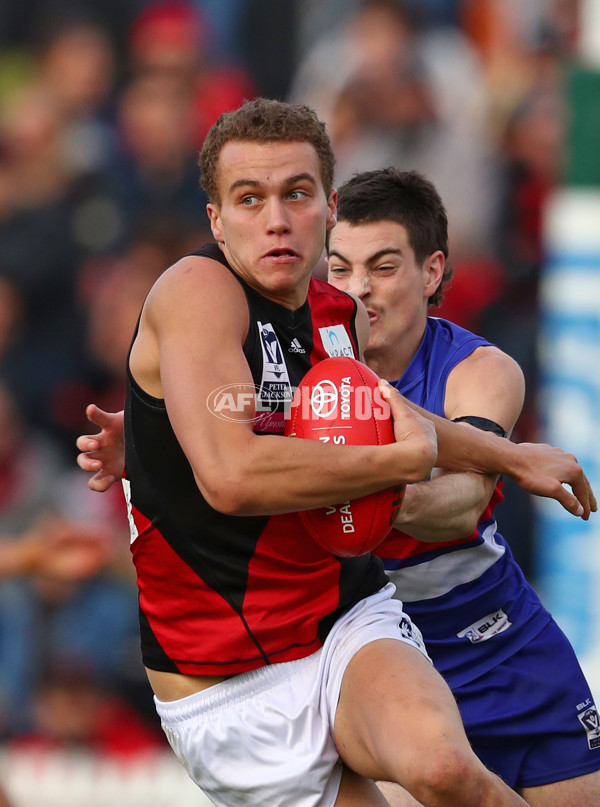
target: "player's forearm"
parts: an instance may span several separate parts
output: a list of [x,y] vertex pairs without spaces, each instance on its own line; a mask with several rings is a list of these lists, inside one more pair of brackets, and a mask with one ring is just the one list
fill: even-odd
[[457,540],[466,537],[472,533],[490,497],[494,482],[492,478],[480,474],[444,473],[431,480],[407,486],[403,504],[399,510],[393,527],[417,539],[425,542]]
[[[574,456],[557,447],[541,443],[523,443],[517,444],[488,432],[459,423],[454,423],[426,412],[415,405],[408,405],[433,422],[436,428],[439,451],[437,465],[454,471],[472,471],[512,477],[523,489],[535,495],[556,499],[569,512],[586,520],[597,510],[597,502],[588,479]],[[564,485],[571,487],[570,492]]]
[[265,515],[311,509],[351,500],[405,482],[415,482],[428,476],[435,461],[435,447],[427,440],[409,440],[384,446],[333,446],[307,440],[274,436],[254,436],[246,450],[218,468],[213,467],[210,474],[196,474],[198,484],[207,501],[217,510],[236,515]]
[[517,478],[522,472],[522,460],[519,447],[513,443],[490,432],[472,428],[466,424],[456,423],[435,415],[413,405],[418,412],[432,421],[435,425],[438,444],[438,456],[437,465],[452,471],[460,471],[511,476]]

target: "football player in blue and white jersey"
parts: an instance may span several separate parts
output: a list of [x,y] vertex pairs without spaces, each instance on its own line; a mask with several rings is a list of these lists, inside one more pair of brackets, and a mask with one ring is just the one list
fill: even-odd
[[[493,508],[502,498],[502,480],[477,473],[449,473],[437,468],[429,481],[409,486],[391,534],[377,550],[408,613],[421,630],[430,656],[454,692],[470,742],[480,758],[534,807],[588,807],[600,804],[600,733],[597,708],[571,645],[525,579],[495,521]],[[500,439],[511,433],[522,408],[525,391],[523,373],[515,361],[486,340],[448,321],[430,316],[452,274],[448,267],[448,228],[444,206],[433,184],[417,173],[390,168],[357,174],[339,188],[337,225],[330,233],[328,248],[328,280],[334,285],[359,297],[369,312],[370,332],[365,358],[370,367],[393,384],[406,398],[436,414],[496,433]],[[412,805],[415,801],[383,785],[391,804]]]

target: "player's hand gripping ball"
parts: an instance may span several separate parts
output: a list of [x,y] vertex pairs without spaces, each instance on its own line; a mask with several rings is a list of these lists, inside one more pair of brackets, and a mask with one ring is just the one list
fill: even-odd
[[[311,368],[302,380],[295,394],[285,429],[286,436],[316,440],[337,445],[383,445],[395,442],[390,409],[379,388],[377,375],[361,362],[349,357],[337,357],[323,360]],[[395,515],[402,502],[405,486],[401,485],[352,500],[298,513],[310,536],[325,549],[338,556],[357,556],[373,550],[385,539],[391,529]]]

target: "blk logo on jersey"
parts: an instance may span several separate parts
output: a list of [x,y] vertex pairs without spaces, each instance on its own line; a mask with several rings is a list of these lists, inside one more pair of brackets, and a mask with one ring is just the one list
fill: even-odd
[[319,331],[323,346],[329,357],[338,357],[343,356],[355,358],[353,347],[348,333],[342,324],[319,327]]
[[497,612],[489,614],[468,626],[456,635],[460,638],[467,638],[471,643],[476,644],[490,639],[508,629],[512,624],[503,610],[499,609]]
[[579,713],[578,717],[587,734],[588,745],[591,750],[600,748],[600,719],[595,704],[592,702],[581,706],[585,709]]

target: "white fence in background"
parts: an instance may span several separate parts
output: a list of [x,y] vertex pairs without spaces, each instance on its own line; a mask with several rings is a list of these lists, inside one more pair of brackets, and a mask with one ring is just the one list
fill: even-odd
[[0,750],[0,781],[11,801],[11,807],[174,807],[212,807],[212,802],[196,787],[174,755],[168,751],[141,756],[125,761],[103,758],[84,753],[12,751]]

